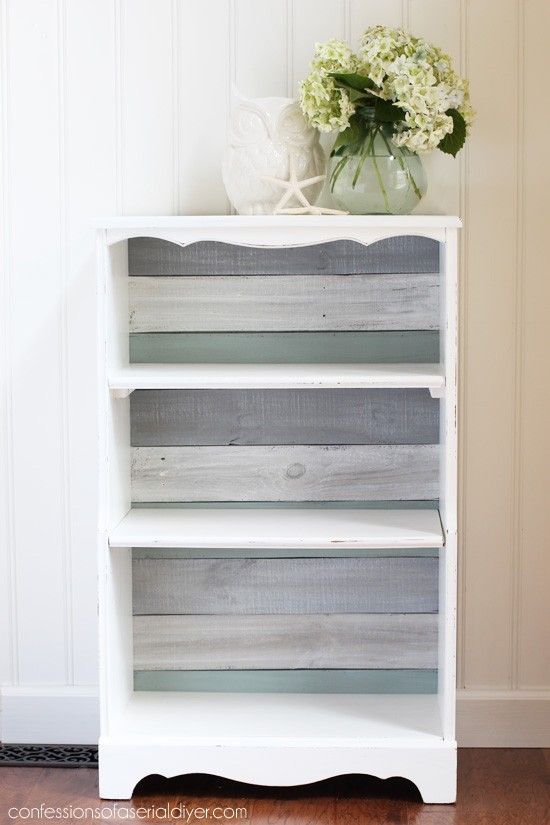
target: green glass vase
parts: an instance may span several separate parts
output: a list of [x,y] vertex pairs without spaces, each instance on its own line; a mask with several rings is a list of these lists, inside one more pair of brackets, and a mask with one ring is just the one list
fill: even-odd
[[427,191],[427,181],[425,171],[419,156],[404,147],[397,147],[381,126],[374,125],[365,132],[365,139],[353,152],[349,151],[344,155],[332,157],[329,168],[331,192],[339,207],[353,214],[408,214],[413,210]]

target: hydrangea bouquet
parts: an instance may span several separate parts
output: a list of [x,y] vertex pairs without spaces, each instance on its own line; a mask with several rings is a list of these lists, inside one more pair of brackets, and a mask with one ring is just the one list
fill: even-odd
[[339,131],[331,155],[333,161],[331,183],[332,190],[340,176],[353,159],[352,187],[356,185],[367,157],[376,160],[375,144],[382,141],[391,157],[397,161],[419,201],[421,193],[411,170],[411,164],[406,164],[404,158],[412,153],[423,153],[436,148],[455,156],[464,144],[473,116],[470,100],[468,82],[454,71],[450,57],[438,47],[398,29],[376,26],[366,29],[356,54],[342,41],[334,39],[316,46],[310,73],[301,85],[301,107],[309,122],[323,132]]

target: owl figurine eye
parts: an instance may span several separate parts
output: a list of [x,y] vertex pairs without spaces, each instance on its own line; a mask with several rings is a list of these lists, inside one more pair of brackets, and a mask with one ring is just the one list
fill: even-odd
[[233,109],[230,122],[230,142],[235,145],[242,146],[248,146],[256,144],[258,141],[267,139],[269,136],[269,125],[264,114],[250,103],[241,103],[238,107]]
[[277,124],[276,135],[278,140],[285,142],[294,146],[300,146],[311,145],[316,137],[316,132],[307,123],[297,103],[293,103],[285,108],[282,112]]

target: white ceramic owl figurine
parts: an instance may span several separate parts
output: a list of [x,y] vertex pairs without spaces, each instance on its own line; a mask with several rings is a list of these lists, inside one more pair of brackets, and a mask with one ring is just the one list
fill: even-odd
[[[282,195],[282,189],[262,179],[266,175],[288,181],[290,174],[290,158],[292,153],[297,178],[301,180],[323,174],[325,163],[324,153],[320,145],[318,132],[307,123],[296,101],[289,98],[274,97],[255,99],[246,99],[234,91],[230,127],[229,144],[224,154],[222,170],[224,184],[230,201],[238,213],[244,215],[271,214]],[[309,201],[313,203],[321,190],[322,181],[303,190]],[[285,205],[292,207],[300,205],[294,198]]]

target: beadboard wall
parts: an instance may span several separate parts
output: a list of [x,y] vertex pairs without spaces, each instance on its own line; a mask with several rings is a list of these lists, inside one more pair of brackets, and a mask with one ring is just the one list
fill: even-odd
[[2,56],[0,358],[2,389],[0,404],[0,658],[3,738],[7,741],[88,742],[97,734],[97,696],[95,544],[96,368],[93,217],[102,214],[224,213],[229,210],[220,175],[232,83],[249,96],[292,95],[305,73],[314,41],[340,35],[354,43],[367,24],[403,25],[445,46],[470,79],[478,118],[468,148],[457,161],[435,154],[427,160],[430,188],[422,210],[460,214],[466,225],[462,234],[461,485],[459,736],[462,745],[550,745],[550,573],[548,308],[550,297],[546,247],[550,212],[550,169],[542,153],[550,115],[540,104],[539,80],[550,72],[550,7],[547,0],[82,0],[1,0]]

